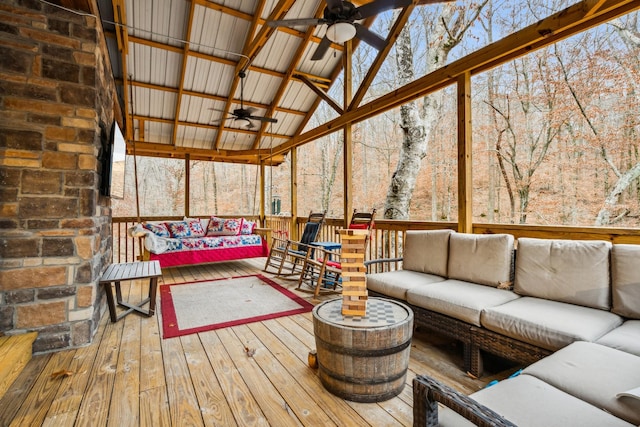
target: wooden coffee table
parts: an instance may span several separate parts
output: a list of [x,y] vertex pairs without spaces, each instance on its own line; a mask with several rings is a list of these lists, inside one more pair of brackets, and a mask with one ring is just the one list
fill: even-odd
[[[105,289],[110,316],[112,322],[116,322],[128,314],[134,312],[150,317],[154,315],[155,309],[158,279],[162,274],[159,261],[149,261],[113,264],[109,266],[103,274],[99,282]],[[131,304],[122,300],[120,281],[143,279],[149,278],[149,292],[148,297],[136,305]],[[116,301],[119,306],[127,308],[127,310],[118,315],[116,309]],[[111,283],[115,283],[116,297],[114,301]],[[147,311],[140,308],[149,301],[149,307]]]

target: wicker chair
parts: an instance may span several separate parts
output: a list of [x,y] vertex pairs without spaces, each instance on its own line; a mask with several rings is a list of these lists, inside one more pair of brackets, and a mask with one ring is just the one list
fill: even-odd
[[263,270],[268,273],[271,266],[274,270],[275,274],[279,276],[283,275],[287,276],[298,274],[301,270],[301,266],[311,247],[308,245],[316,240],[325,219],[326,211],[317,213],[311,212],[306,222],[301,239],[298,241],[273,237],[270,251]]
[[[339,285],[342,271],[340,261],[340,250],[330,250],[319,247],[314,247],[313,251],[309,251],[305,257],[298,283],[297,289],[304,290],[303,285],[305,285],[313,290],[316,299],[321,292],[326,293],[335,293]],[[370,230],[374,225],[375,209],[371,212],[361,212],[354,210],[348,229],[361,229]]]
[[425,375],[420,375],[413,379],[413,427],[435,427],[439,425],[438,416],[438,403],[448,407],[476,425],[482,427],[515,427],[515,425],[487,407],[441,383]]

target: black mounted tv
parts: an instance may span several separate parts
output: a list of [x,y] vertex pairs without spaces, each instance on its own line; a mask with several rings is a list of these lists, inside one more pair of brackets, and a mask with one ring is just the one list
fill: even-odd
[[117,122],[114,121],[110,131],[109,137],[105,145],[102,158],[102,170],[101,193],[105,196],[122,199],[124,196],[126,168],[125,169],[126,151],[126,143],[123,135]]

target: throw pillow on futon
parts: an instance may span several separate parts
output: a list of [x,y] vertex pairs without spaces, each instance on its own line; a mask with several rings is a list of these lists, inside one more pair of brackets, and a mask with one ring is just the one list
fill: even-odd
[[191,237],[204,237],[206,233],[204,228],[199,218],[185,218],[185,222],[186,221],[191,232]]
[[167,225],[171,234],[171,237],[176,238],[184,238],[192,236],[191,231],[189,224],[185,221],[176,221],[167,223]]
[[209,222],[206,235],[209,236],[232,236],[240,234],[242,226],[242,218],[225,219],[212,216]]
[[257,224],[255,221],[245,220],[247,219],[242,219],[241,233],[240,234],[244,235],[248,235],[253,234],[255,228],[256,228]]

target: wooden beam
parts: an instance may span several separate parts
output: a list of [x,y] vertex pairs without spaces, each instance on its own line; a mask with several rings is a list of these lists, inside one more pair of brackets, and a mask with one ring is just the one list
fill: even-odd
[[[174,113],[174,119],[171,144],[176,145],[180,111],[183,96],[184,84],[188,58],[188,54],[190,50],[190,45],[188,42],[183,45],[182,64],[179,79],[179,84]],[[191,1],[189,9],[189,15],[186,28],[185,40],[189,38],[191,33],[195,8],[196,5],[194,1]]]
[[[151,117],[138,115],[131,117],[135,120],[152,122],[156,122],[170,124],[174,123],[173,119],[168,119]],[[179,121],[178,124],[181,126],[193,127],[209,129],[219,129],[218,125],[205,124],[196,122]],[[249,129],[237,128],[223,127],[222,131],[251,135],[255,135],[257,132]],[[264,136],[272,138],[285,139],[289,139],[289,135],[270,133],[265,133]]]
[[586,15],[593,10],[591,6],[600,0],[584,0],[534,24],[474,52],[373,101],[347,112],[328,122],[303,134],[297,134],[288,141],[274,148],[274,154],[280,154],[341,129],[348,122],[357,123],[443,88],[456,83],[459,75],[469,72],[473,75],[497,66],[516,58],[564,39],[585,30],[640,8],[640,3],[636,0],[608,0],[594,14]]
[[284,155],[274,156],[272,158],[269,150],[211,150],[181,147],[177,147],[167,144],[152,143],[140,141],[129,141],[127,145],[127,154],[132,155],[135,146],[136,155],[183,159],[188,154],[191,160],[216,161],[223,162],[253,164],[258,164],[262,158],[268,166],[278,165],[284,162]]
[[[128,83],[132,86],[136,87],[140,87],[152,90],[164,91],[174,93],[178,93],[179,88],[177,88],[150,83],[130,80]],[[228,97],[183,89],[182,93],[186,95],[219,101],[226,101]],[[302,116],[308,114],[303,111],[290,109],[281,107],[276,107],[273,109],[284,113]],[[264,109],[269,108],[270,104],[266,104],[249,101],[244,101],[245,106],[249,106]],[[237,98],[232,101],[238,103],[241,101]]]
[[310,80],[306,76],[299,75],[295,77],[297,77],[308,87],[330,106],[339,114],[344,114],[344,109],[324,91],[318,87]]
[[[276,109],[274,108],[281,100],[289,86],[290,81],[293,76],[298,64],[304,53],[311,37],[315,30],[313,26],[309,26],[305,34],[305,38],[301,42],[295,52],[275,95],[272,100],[271,104],[266,113],[267,117],[271,117]],[[253,148],[259,148],[260,142],[267,127],[267,122],[262,122],[256,139]],[[319,6],[314,17],[320,17],[323,9]],[[304,78],[308,78],[307,76],[303,76]]]
[[458,180],[458,232],[467,233],[473,233],[473,218],[472,205],[473,195],[472,166],[472,137],[471,114],[471,74],[468,72],[458,77],[457,93],[458,92],[457,112],[458,116]]
[[366,93],[388,55],[395,43],[399,35],[404,28],[415,6],[412,4],[403,9],[394,23],[387,37],[387,42],[384,48],[380,51],[371,65],[360,85],[347,110],[351,110],[357,107],[362,101]]
[[130,140],[134,139],[133,122],[131,116],[134,112],[129,110],[129,94],[130,88],[128,82],[129,78],[127,70],[127,60],[129,37],[126,28],[127,23],[126,14],[126,9],[122,0],[114,0],[112,4],[114,16],[114,20],[116,23],[115,28],[120,55],[123,80],[123,91],[122,89],[124,111],[125,127],[125,139]]

